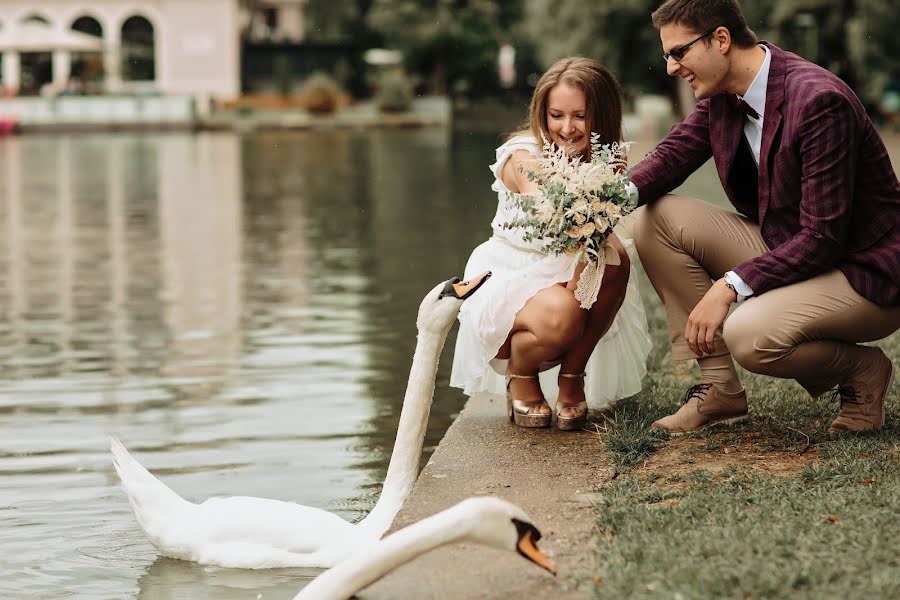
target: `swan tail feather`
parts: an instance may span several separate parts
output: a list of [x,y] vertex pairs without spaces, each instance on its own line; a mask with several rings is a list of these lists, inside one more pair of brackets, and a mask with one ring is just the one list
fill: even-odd
[[128,498],[140,526],[156,545],[157,537],[154,533],[154,523],[158,523],[164,519],[171,520],[173,516],[193,505],[185,500],[155,477],[134,458],[117,438],[110,437],[110,448],[113,458],[113,464],[120,479],[122,488]]

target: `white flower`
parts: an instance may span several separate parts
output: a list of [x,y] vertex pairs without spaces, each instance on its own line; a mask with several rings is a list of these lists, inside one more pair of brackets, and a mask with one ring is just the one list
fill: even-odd
[[580,227],[580,237],[589,238],[595,232],[596,228],[594,223],[586,223]]
[[537,215],[540,220],[546,223],[550,223],[556,213],[555,207],[550,202],[544,201],[538,205],[537,210]]

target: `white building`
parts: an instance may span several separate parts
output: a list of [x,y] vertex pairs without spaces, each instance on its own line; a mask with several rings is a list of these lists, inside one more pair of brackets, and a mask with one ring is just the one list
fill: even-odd
[[87,86],[94,93],[138,92],[195,97],[202,112],[212,99],[234,99],[240,94],[240,33],[242,26],[238,0],[0,0],[0,83],[6,95],[32,95],[48,91],[83,91]]

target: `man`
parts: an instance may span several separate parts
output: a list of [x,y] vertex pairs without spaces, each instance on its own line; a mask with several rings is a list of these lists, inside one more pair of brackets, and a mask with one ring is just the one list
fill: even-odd
[[[635,242],[644,267],[666,307],[674,360],[698,359],[702,380],[686,393],[686,402],[677,412],[652,424],[676,434],[746,417],[747,399],[734,368],[732,357],[751,372],[796,380],[815,397],[838,386],[841,404],[830,431],[880,430],[884,419],[884,402],[895,368],[880,349],[857,344],[883,338],[900,328],[900,187],[885,148],[857,97],[837,76],[793,54],[755,38],[735,0],[668,0],[651,15],[659,32],[669,75],[686,79],[700,102],[630,174],[644,205],[635,227]],[[667,195],[712,155],[725,192],[739,214],[696,200]],[[726,321],[731,305],[740,304]]]

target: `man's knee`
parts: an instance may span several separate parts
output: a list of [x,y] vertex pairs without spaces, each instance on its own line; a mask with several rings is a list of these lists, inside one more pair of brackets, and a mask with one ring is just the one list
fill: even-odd
[[789,355],[794,346],[784,335],[779,333],[777,328],[770,327],[771,322],[754,313],[739,310],[732,314],[725,322],[723,328],[723,338],[730,354],[736,362],[749,371],[766,375],[778,361]]
[[684,212],[681,207],[690,200],[679,196],[667,195],[660,198],[653,203],[645,206],[635,212],[634,233],[635,245],[643,261],[643,254],[667,232],[671,229],[673,218],[677,219],[678,215]]
[[655,224],[656,214],[652,206],[646,206],[639,209],[635,212],[635,218],[633,226],[634,243],[635,247],[642,259],[647,248],[652,242],[655,237],[656,222]]

